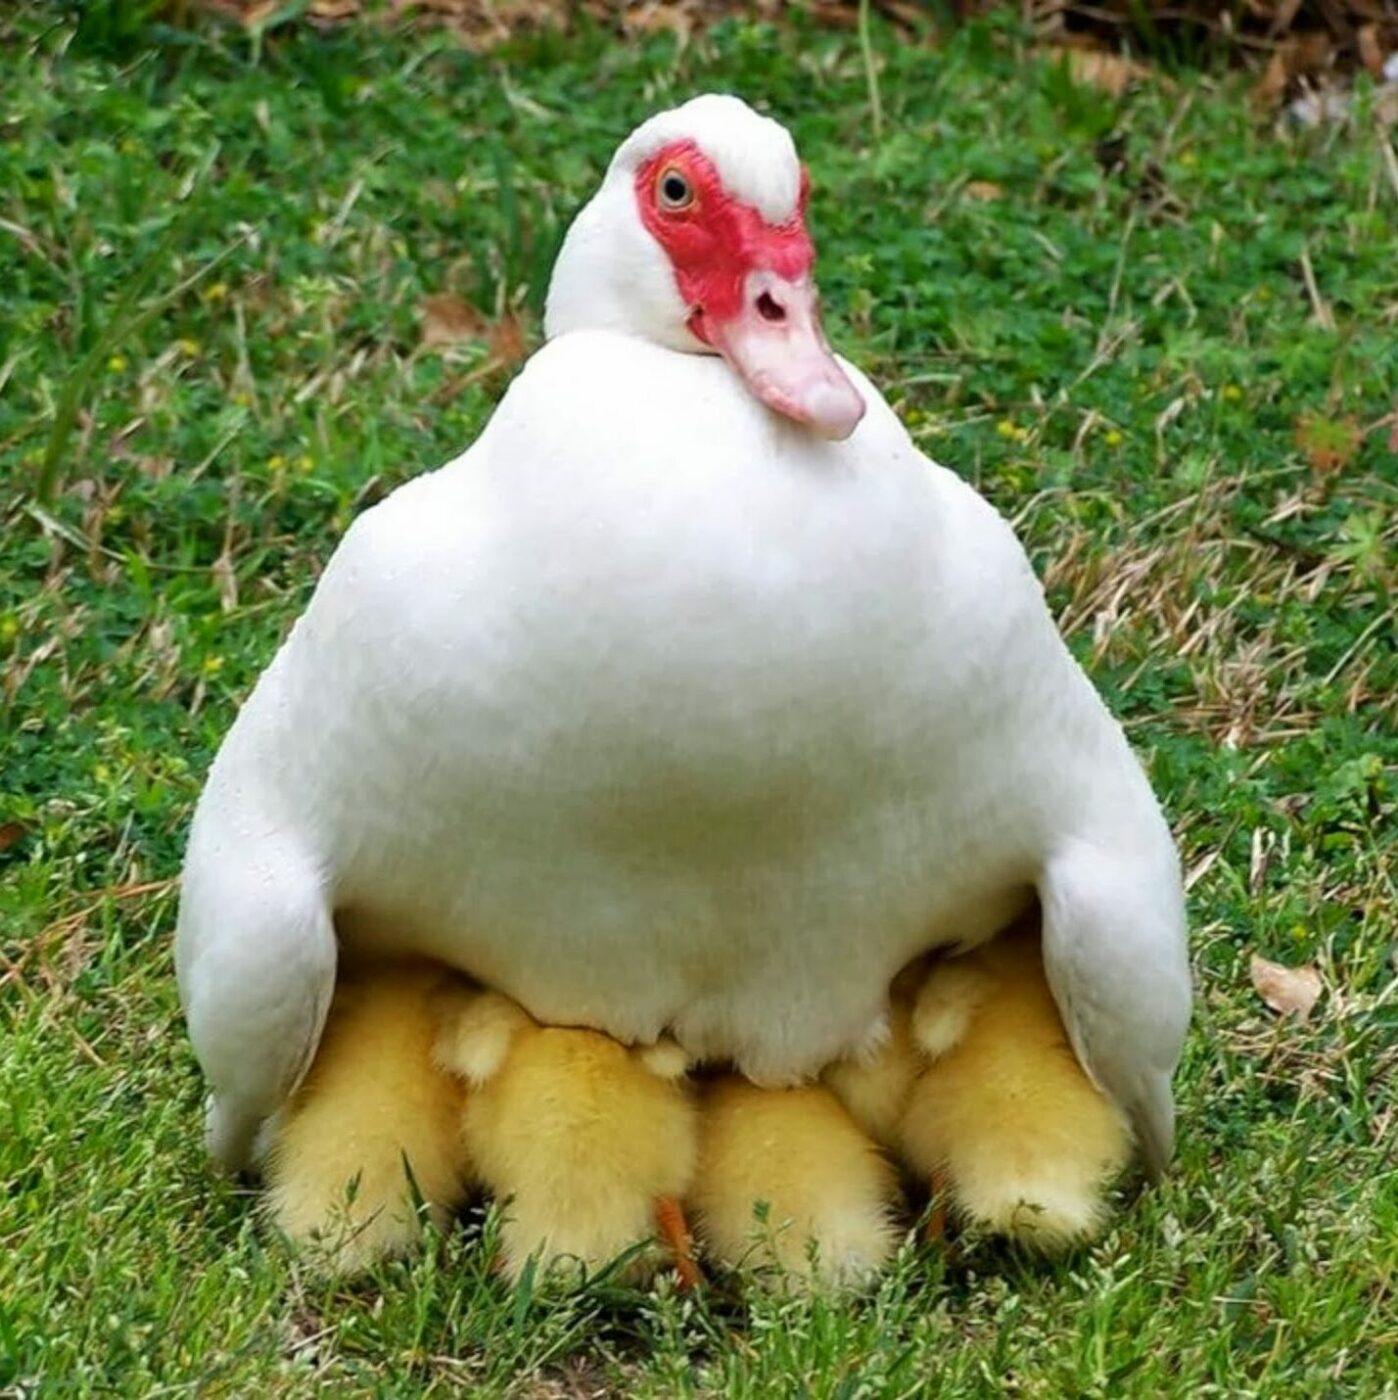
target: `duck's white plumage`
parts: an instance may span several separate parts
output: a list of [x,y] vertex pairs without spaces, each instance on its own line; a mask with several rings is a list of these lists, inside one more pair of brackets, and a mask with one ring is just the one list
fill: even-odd
[[[849,440],[829,443],[762,406],[723,359],[682,350],[684,306],[630,204],[635,167],[653,151],[644,127],[624,148],[567,242],[550,295],[550,342],[528,363],[477,442],[456,461],[403,487],[352,525],[301,620],[243,708],[214,765],[191,832],[177,941],[178,974],[195,1048],[212,1084],[211,1146],[226,1164],[242,1162],[259,1123],[292,1090],[314,1049],[333,983],[338,946],[435,955],[514,997],[541,1021],[595,1026],[629,1042],[671,1031],[694,1056],[729,1059],[759,1082],[793,1082],[877,1035],[892,975],[926,947],[989,937],[1036,891],[1044,907],[1047,972],[1080,1059],[1132,1113],[1148,1162],[1160,1165],[1172,1143],[1170,1085],[1190,1002],[1178,860],[1158,806],[1126,741],[1057,635],[1024,554],[1005,522],[961,480],[922,457],[876,391],[847,365],[868,412]],[[661,142],[690,137],[754,206],[780,208],[797,170],[787,134],[731,99],[703,98],[661,118]]]

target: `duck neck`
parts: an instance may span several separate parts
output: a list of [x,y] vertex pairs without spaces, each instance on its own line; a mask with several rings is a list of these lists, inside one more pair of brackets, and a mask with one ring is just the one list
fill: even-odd
[[611,178],[575,218],[566,236],[551,277],[545,312],[545,336],[550,340],[577,330],[607,330],[648,340],[675,350],[694,351],[700,348],[685,326],[687,309],[675,285],[673,271],[663,251],[640,222],[630,185]]

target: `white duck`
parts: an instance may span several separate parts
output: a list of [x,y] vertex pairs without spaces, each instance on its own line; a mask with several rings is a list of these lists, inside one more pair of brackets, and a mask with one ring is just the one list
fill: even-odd
[[729,1060],[757,1084],[793,1084],[879,1038],[893,975],[925,948],[984,941],[1038,894],[1049,979],[1079,1059],[1130,1114],[1149,1167],[1160,1168],[1173,1147],[1171,1082],[1190,1008],[1178,857],[1149,785],[1121,732],[1059,638],[1022,549],[1004,520],[967,485],[920,454],[875,388],[828,349],[818,321],[803,171],[787,131],[733,97],[706,95],[647,121],[624,142],[563,246],[549,290],[547,336],[471,449],[359,517],[330,562],[309,607],[243,707],[214,764],[190,834],[177,939],[178,976],[195,1050],[211,1083],[210,1148],[230,1168],[247,1161],[258,1127],[294,1090],[317,1046],[342,952],[437,957],[516,999],[542,1022],[592,1026],[630,1043],[672,1034],[693,1058]]

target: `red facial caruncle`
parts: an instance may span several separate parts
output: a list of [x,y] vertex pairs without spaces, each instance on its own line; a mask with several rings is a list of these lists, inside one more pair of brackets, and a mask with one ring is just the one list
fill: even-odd
[[641,221],[670,259],[678,292],[689,309],[685,325],[697,340],[721,353],[764,404],[833,438],[848,437],[864,413],[863,399],[835,360],[821,330],[812,273],[815,252],[804,222],[809,185],[803,168],[798,205],[786,223],[769,224],[758,209],[737,199],[725,186],[717,169],[692,140],[669,143],[639,167],[634,182]]

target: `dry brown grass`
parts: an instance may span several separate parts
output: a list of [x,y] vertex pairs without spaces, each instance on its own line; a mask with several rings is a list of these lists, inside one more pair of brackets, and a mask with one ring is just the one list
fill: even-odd
[[[1074,45],[1126,46],[1153,52],[1174,42],[1196,51],[1221,48],[1265,65],[1273,54],[1284,53],[1287,70],[1314,72],[1337,66],[1381,69],[1384,57],[1398,49],[1398,0],[1089,0],[950,0],[945,5],[916,0],[872,0],[871,9],[908,30],[933,26],[951,16],[964,19],[996,9],[1014,8],[1046,37]],[[820,24],[849,29],[858,22],[860,0],[651,0],[310,0],[305,15],[312,24],[331,25],[357,19],[443,23],[474,47],[490,47],[528,29],[567,29],[583,17],[629,35],[671,31],[685,39],[697,28],[734,14],[777,23],[796,10]],[[263,24],[284,8],[279,0],[193,0],[198,7],[218,11],[244,24]]]

